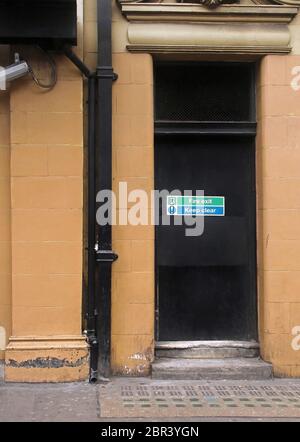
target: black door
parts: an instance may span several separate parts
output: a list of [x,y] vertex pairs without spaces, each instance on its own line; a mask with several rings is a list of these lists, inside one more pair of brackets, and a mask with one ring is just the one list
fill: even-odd
[[[178,121],[179,112],[174,120],[157,118],[155,151],[156,189],[172,191],[176,189],[183,193],[189,189],[195,196],[197,191],[203,191],[205,196],[217,196],[225,198],[225,216],[204,216],[204,233],[199,236],[185,236],[187,225],[178,226],[174,224],[174,217],[170,216],[170,225],[159,225],[156,229],[156,276],[157,298],[157,340],[162,341],[205,340],[246,340],[257,339],[256,252],[255,141],[255,124],[253,124],[253,108],[249,102],[248,125],[245,111],[241,121],[225,121],[229,113],[223,101],[224,117],[220,122],[220,113],[212,112],[218,119],[205,122],[185,120]],[[160,204],[160,215],[166,212],[167,202],[165,197]],[[166,98],[166,92],[156,94],[156,101]],[[215,92],[211,87],[212,103],[218,102]],[[205,74],[205,66],[196,65],[196,69]],[[158,66],[156,82],[160,82]],[[212,72],[212,66],[208,64],[208,72]],[[180,65],[179,69],[184,70],[187,66]]]

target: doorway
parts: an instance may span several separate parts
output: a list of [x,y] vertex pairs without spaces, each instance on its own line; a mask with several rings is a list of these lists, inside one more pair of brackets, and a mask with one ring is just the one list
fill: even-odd
[[[169,215],[169,225],[162,225],[162,216],[168,214],[168,196],[162,198],[159,208],[160,223],[156,228],[156,341],[219,341],[232,340],[242,341],[257,340],[256,229],[256,197],[255,144],[256,129],[255,96],[255,66],[249,63],[157,63],[155,71],[155,178],[156,190],[180,191],[183,196],[187,190],[194,200],[181,199],[176,202],[173,215]],[[186,236],[186,225],[176,225],[175,219],[180,210],[189,217],[199,216],[203,222],[203,233],[198,236]],[[198,190],[203,192],[203,199],[195,199]]]

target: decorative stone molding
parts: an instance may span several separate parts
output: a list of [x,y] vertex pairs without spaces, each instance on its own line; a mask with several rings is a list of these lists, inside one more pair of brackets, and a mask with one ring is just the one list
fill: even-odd
[[[183,3],[179,4],[175,3],[147,2],[142,1],[138,2],[134,2],[126,0],[118,0],[122,11],[129,22],[183,22],[187,23],[204,22],[256,22],[289,23],[296,15],[298,11],[297,7],[278,5],[263,4],[261,0],[256,0],[248,4],[239,5],[235,4],[224,4],[218,8],[212,10],[202,5],[190,3]],[[283,0],[287,2],[290,1],[298,2],[300,7],[300,0]],[[273,0],[279,2],[280,0]]]
[[[240,0],[176,0],[177,4],[178,3],[198,4],[213,8],[222,5],[240,3]],[[275,4],[293,6],[300,7],[300,0],[249,0],[249,4],[253,3],[266,5],[271,4]],[[171,2],[167,0],[117,0],[121,5],[133,3],[134,4],[146,3],[149,4],[163,4],[165,3],[170,4],[175,3],[175,1]]]
[[[201,4],[210,8],[214,8],[224,4],[225,5],[227,4],[240,3],[240,0],[193,0],[195,1],[189,0],[177,0],[178,3],[194,3]],[[252,0],[253,3],[266,5],[269,4],[275,4],[293,6],[300,7],[300,0]]]
[[[300,0],[270,0],[270,2],[275,4],[284,5],[300,7]],[[254,3],[259,2],[260,4],[265,3],[263,0],[253,0]]]
[[[178,4],[179,3],[187,3],[192,4],[190,3],[200,4],[205,6],[209,8],[214,8],[219,6],[222,4],[229,4],[238,3],[241,1],[239,0],[176,0]],[[122,3],[164,3],[164,0],[152,0],[154,1],[148,0],[122,0]]]
[[186,0],[177,0],[178,3],[194,3],[201,4],[208,7],[209,8],[215,8],[223,4],[228,4],[239,3],[239,0],[194,0],[193,2]]
[[133,52],[168,53],[218,53],[222,52],[236,54],[256,54],[287,53],[291,52],[289,24],[298,13],[298,9],[291,4],[296,4],[300,6],[300,0],[248,0],[250,4],[227,4],[234,2],[225,0],[213,0],[214,2],[225,3],[215,8],[209,8],[203,4],[205,0],[188,3],[180,0],[170,3],[161,0],[155,1],[144,1],[118,0],[123,13],[130,23],[128,29],[128,50]]
[[128,35],[130,44],[127,49],[134,52],[168,53],[219,53],[242,54],[254,54],[285,53],[289,52],[290,35],[288,27],[284,25],[270,25],[266,24],[262,26],[255,24],[247,24],[233,24],[229,27],[225,24],[197,24],[199,25],[188,24],[179,26],[175,24],[154,24],[145,26],[142,24],[134,24],[128,27]]

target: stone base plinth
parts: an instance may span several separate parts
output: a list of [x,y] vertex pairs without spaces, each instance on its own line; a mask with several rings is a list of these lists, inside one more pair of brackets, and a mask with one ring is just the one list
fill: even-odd
[[28,382],[32,383],[51,382],[68,382],[83,381],[88,378],[89,370],[89,355],[88,346],[84,337],[59,337],[11,338],[5,353],[5,382]]

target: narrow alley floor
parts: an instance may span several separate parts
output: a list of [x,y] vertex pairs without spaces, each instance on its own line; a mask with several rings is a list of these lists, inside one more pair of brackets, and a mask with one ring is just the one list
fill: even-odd
[[221,381],[155,381],[148,378],[113,378],[110,383],[93,385],[87,383],[65,384],[6,384],[0,381],[0,422],[111,422],[115,421],[124,422],[134,422],[138,421],[153,422],[174,422],[178,421],[193,422],[226,421],[232,422],[239,421],[300,421],[300,380],[287,380],[279,379],[267,381]]

